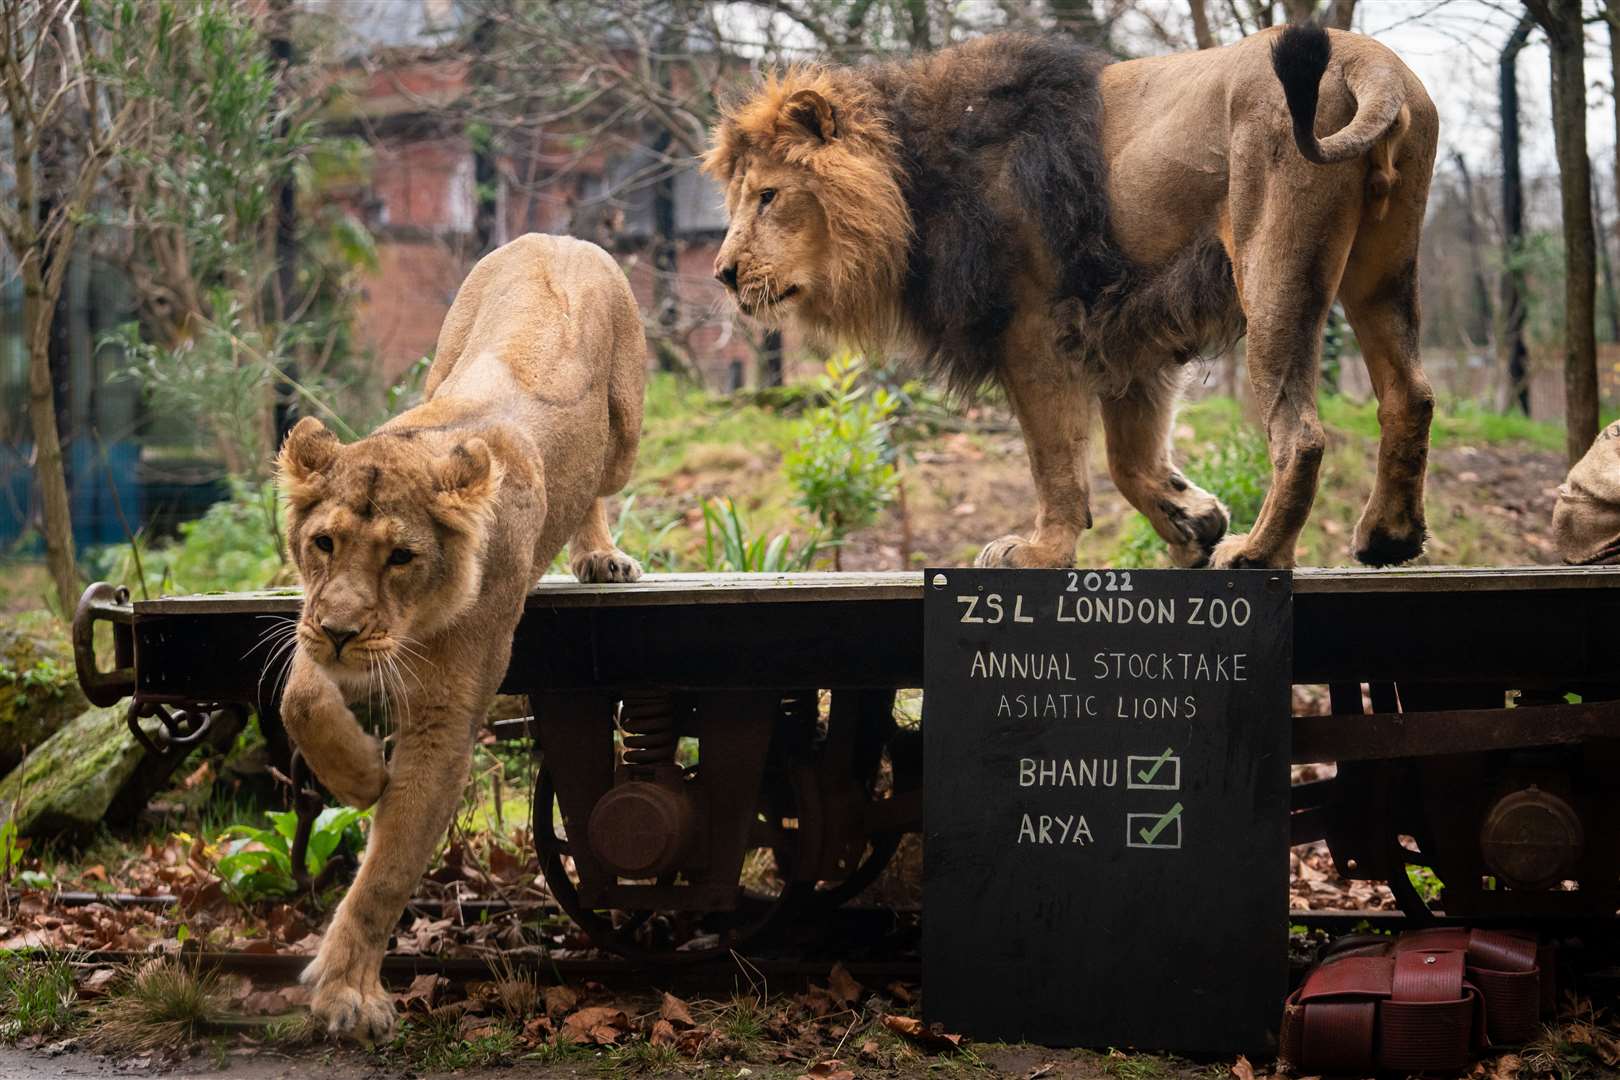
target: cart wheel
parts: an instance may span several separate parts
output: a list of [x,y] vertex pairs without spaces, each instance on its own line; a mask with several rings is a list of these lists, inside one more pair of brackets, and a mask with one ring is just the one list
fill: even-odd
[[[542,873],[550,894],[598,948],[640,963],[663,965],[689,965],[726,957],[742,945],[762,941],[787,923],[808,893],[809,887],[788,883],[775,895],[739,885],[738,905],[735,911],[692,913],[689,920],[677,912],[593,910],[582,905],[577,886],[564,860],[571,857],[570,841],[558,822],[554,781],[542,758],[539,766],[532,806],[532,828]],[[685,940],[663,944],[650,941],[655,926],[667,913],[670,926],[689,931]],[[791,858],[789,846],[778,842],[768,848],[778,859]],[[691,944],[712,935],[713,943]]]

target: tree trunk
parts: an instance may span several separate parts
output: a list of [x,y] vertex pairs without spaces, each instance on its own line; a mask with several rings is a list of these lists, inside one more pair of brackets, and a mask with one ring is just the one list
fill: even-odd
[[1586,113],[1584,63],[1584,29],[1581,0],[1529,0],[1529,8],[1548,36],[1551,54],[1554,131],[1559,168],[1566,272],[1564,366],[1566,405],[1566,444],[1571,465],[1580,460],[1597,435],[1599,416],[1596,364],[1595,319],[1596,252],[1592,218],[1589,163],[1586,147]]
[[906,0],[906,6],[910,20],[910,45],[913,53],[925,53],[931,50],[931,28],[927,4],[927,0]]
[[1189,0],[1189,7],[1197,46],[1200,50],[1215,47],[1216,43],[1209,20],[1206,4],[1206,0]]
[[1520,260],[1523,238],[1523,196],[1520,163],[1520,132],[1516,61],[1535,23],[1531,15],[1523,16],[1499,56],[1499,100],[1502,155],[1503,269],[1499,286],[1499,325],[1497,335],[1500,366],[1505,375],[1505,408],[1515,405],[1528,417],[1531,410],[1524,328],[1526,309],[1523,298],[1523,276]]
[[[24,263],[23,315],[29,362],[29,412],[35,450],[35,482],[41,502],[47,564],[63,617],[70,617],[78,600],[80,583],[75,561],[73,533],[61,443],[57,420],[49,357],[51,329],[56,298],[47,295],[47,287],[36,259]],[[59,257],[70,257],[65,251]]]
[[[285,323],[289,312],[297,310],[297,269],[300,258],[296,188],[293,172],[289,166],[278,180],[275,196],[275,227],[274,242],[276,302],[273,314],[277,323]],[[272,456],[297,419],[297,395],[291,384],[301,378],[296,357],[290,354],[278,360],[290,382],[275,381],[272,387],[273,410],[266,451]],[[293,46],[290,23],[293,16],[291,0],[271,0],[272,30],[268,43],[271,63],[278,73],[278,93],[284,89],[293,58]],[[280,123],[282,136],[286,133],[289,121],[284,118]]]
[[[1613,175],[1616,206],[1615,220],[1616,240],[1620,243],[1620,0],[1605,0],[1604,11],[1609,30],[1611,73],[1611,99],[1614,115],[1614,127],[1617,139],[1613,164]],[[1617,327],[1615,340],[1620,343],[1620,327]]]
[[783,343],[781,330],[772,329],[765,332],[756,381],[758,387],[779,387],[784,385]]
[[1357,0],[1332,0],[1323,18],[1323,24],[1328,27],[1346,31],[1351,30]]
[[1604,300],[1604,306],[1609,324],[1610,342],[1620,342],[1620,294],[1617,294],[1609,245],[1605,237],[1605,214],[1600,184],[1595,181],[1591,184],[1593,200],[1594,232]]
[[1481,322],[1488,333],[1494,322],[1491,308],[1490,293],[1486,277],[1479,227],[1475,209],[1477,205],[1471,175],[1461,152],[1454,152],[1454,161],[1461,179],[1466,214],[1463,222],[1465,241],[1468,248],[1470,269],[1474,285],[1474,297],[1475,317],[1465,321],[1470,337]]
[[1315,12],[1316,0],[1283,0],[1283,5],[1286,18],[1290,23],[1302,23],[1310,21]]

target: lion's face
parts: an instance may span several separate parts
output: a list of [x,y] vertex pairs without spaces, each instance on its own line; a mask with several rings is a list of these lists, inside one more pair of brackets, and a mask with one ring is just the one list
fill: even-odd
[[730,224],[714,269],[744,312],[776,323],[788,318],[816,339],[874,346],[892,335],[912,225],[902,193],[894,135],[877,113],[869,86],[827,70],[804,70],[769,79],[715,128],[713,145],[705,159],[705,171],[723,186]]
[[343,683],[369,683],[377,669],[387,667],[396,653],[417,651],[425,639],[451,621],[475,599],[480,582],[483,539],[502,472],[482,439],[469,438],[438,454],[408,439],[382,434],[345,447],[315,419],[304,418],[289,435],[278,458],[282,484],[290,499],[287,545],[304,581],[305,599],[296,634],[305,653]]
[[813,178],[805,168],[755,155],[741,166],[733,177],[725,195],[731,222],[715,263],[715,275],[733,295],[741,311],[768,320],[779,320],[795,309],[813,309],[824,294],[829,253],[828,218]]

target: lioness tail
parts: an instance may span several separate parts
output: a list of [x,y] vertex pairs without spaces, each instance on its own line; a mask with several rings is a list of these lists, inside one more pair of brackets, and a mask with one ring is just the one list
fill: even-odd
[[1404,88],[1397,73],[1381,65],[1370,68],[1360,65],[1346,70],[1345,76],[1357,102],[1357,111],[1348,126],[1320,141],[1314,131],[1320,81],[1330,61],[1331,43],[1327,31],[1314,24],[1288,26],[1272,50],[1272,67],[1282,85],[1291,116],[1295,142],[1304,157],[1315,164],[1330,165],[1369,153],[1401,118],[1405,102]]

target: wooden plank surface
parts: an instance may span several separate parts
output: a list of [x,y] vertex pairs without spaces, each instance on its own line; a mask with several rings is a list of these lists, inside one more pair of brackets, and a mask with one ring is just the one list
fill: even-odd
[[[653,574],[634,584],[582,585],[568,576],[548,576],[529,594],[529,608],[590,608],[665,605],[904,600],[921,601],[924,576],[919,572],[813,572],[794,574]],[[1395,569],[1301,569],[1294,572],[1294,593],[1465,593],[1533,590],[1620,589],[1620,567],[1539,566],[1464,568],[1430,567]],[[257,592],[189,595],[134,602],[135,614],[296,613],[301,595],[295,588]]]

